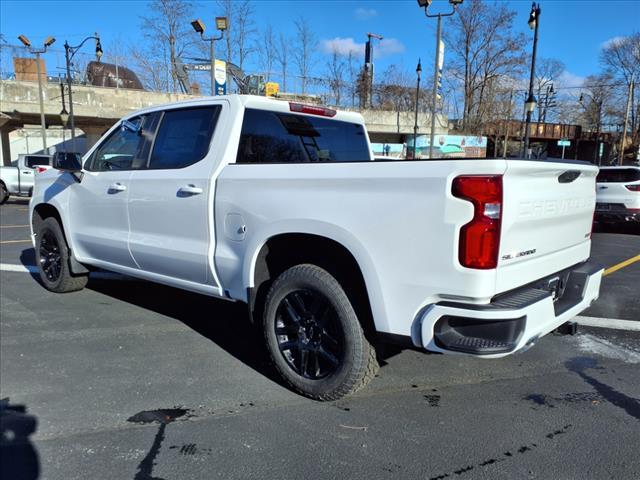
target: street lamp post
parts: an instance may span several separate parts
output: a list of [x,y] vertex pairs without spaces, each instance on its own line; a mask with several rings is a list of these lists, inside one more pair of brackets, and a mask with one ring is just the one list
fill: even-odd
[[539,19],[541,12],[540,6],[533,2],[528,23],[529,27],[534,30],[534,35],[532,57],[530,77],[528,97],[525,103],[526,114],[525,129],[525,136],[523,150],[522,154],[525,159],[529,159],[529,151],[530,129],[531,119],[532,113],[535,108],[537,102],[533,94],[534,85],[535,67],[537,47],[539,23]]
[[420,86],[421,73],[422,71],[420,58],[416,67],[417,81],[416,95],[415,110],[415,121],[414,126],[413,149],[413,160],[417,159],[416,158],[417,144],[418,119],[418,112],[419,100]]
[[[42,75],[40,63],[40,54],[45,53],[48,47],[52,45],[55,41],[54,37],[50,36],[45,39],[43,46],[43,48],[39,49],[32,48],[31,43],[25,35],[20,35],[18,38],[25,47],[29,48],[29,51],[36,56],[36,70],[38,83],[38,87],[40,110],[41,130],[43,149],[44,153],[47,153],[46,132],[46,126],[44,108],[44,98],[42,80]],[[46,70],[45,72],[44,71],[46,77]]]
[[215,41],[221,40],[224,35],[224,31],[228,28],[227,23],[227,17],[216,17],[216,29],[220,31],[220,35],[217,37],[211,37],[205,38],[204,33],[206,28],[204,23],[198,18],[190,23],[195,31],[200,34],[202,40],[210,43],[210,71],[211,91],[211,95],[216,95],[215,86]]
[[452,11],[448,13],[429,14],[428,9],[433,0],[418,0],[419,6],[425,10],[425,15],[429,18],[437,18],[437,29],[436,46],[434,64],[433,93],[431,115],[431,128],[430,137],[429,158],[433,159],[433,151],[435,139],[435,120],[437,108],[438,81],[440,66],[440,58],[443,53],[440,48],[442,32],[441,25],[442,17],[450,16],[454,15],[457,9],[458,5],[462,4],[464,0],[449,0],[449,2],[453,7]]
[[98,34],[96,32],[95,35],[87,37],[77,46],[70,46],[66,40],[64,45],[65,51],[66,70],[69,100],[69,113],[72,147],[75,152],[75,120],[72,93],[71,62],[74,56],[87,40],[94,39],[96,42],[95,54],[98,62],[99,62],[103,52]]
[[64,89],[64,85],[62,81],[60,81],[61,99],[62,105],[62,109],[60,113],[60,116],[62,124],[62,140],[63,140],[62,144],[65,152],[67,151],[65,136],[65,131],[69,117],[69,115],[66,109],[65,102]]

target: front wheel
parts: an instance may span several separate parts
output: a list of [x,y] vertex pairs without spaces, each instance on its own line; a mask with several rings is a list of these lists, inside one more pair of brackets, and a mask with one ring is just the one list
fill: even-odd
[[4,204],[9,198],[9,194],[4,183],[0,182],[0,205]]
[[365,335],[352,305],[340,284],[330,273],[314,265],[304,264],[289,268],[277,278],[269,290],[265,303],[263,322],[263,330],[269,353],[275,367],[287,384],[298,393],[317,400],[335,400],[354,392],[368,383],[375,375],[378,369],[375,352]]
[[69,261],[69,249],[61,227],[55,218],[49,217],[39,224],[36,234],[36,260],[39,272],[40,278],[47,289],[57,293],[65,293],[80,290],[86,286],[88,279],[88,275],[73,275],[70,270]]

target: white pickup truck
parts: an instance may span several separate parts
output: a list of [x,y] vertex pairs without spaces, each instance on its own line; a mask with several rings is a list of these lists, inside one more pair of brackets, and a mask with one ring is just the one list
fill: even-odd
[[589,262],[597,167],[585,163],[484,159],[374,162],[363,119],[359,114],[259,97],[230,95],[152,107],[128,116],[112,128],[83,158],[83,165],[60,165],[38,176],[30,208],[34,248],[43,284],[55,293],[83,289],[90,269],[100,268],[220,298],[248,303],[251,320],[261,327],[270,357],[285,381],[299,393],[320,400],[338,399],[366,384],[378,369],[374,346],[381,339],[432,351],[495,358],[523,350],[586,308],[598,297],[602,268]]
[[46,167],[50,165],[52,156],[45,154],[20,154],[17,160],[13,162],[10,166],[0,166],[0,204],[4,204],[8,200],[11,195],[25,197],[30,196],[34,184],[35,172],[38,167]]

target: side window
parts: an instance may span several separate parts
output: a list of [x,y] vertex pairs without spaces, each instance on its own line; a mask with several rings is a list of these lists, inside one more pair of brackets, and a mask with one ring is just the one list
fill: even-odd
[[25,159],[25,166],[28,168],[34,168],[39,165],[49,165],[50,161],[49,157],[39,156],[26,156]]
[[371,160],[363,125],[319,117],[251,109],[246,109],[236,161],[238,163],[292,163],[315,162],[359,162]]
[[140,158],[139,156],[145,141],[145,137],[142,133],[142,126],[148,115],[133,118],[128,120],[127,127],[121,126],[115,130],[110,135],[94,152],[89,163],[88,170],[95,171],[128,170],[132,169],[136,160]]
[[220,106],[208,106],[184,109],[168,110],[164,112],[155,140],[148,168],[153,169],[174,169],[186,167],[202,160],[208,152],[212,135],[214,131],[221,108]]

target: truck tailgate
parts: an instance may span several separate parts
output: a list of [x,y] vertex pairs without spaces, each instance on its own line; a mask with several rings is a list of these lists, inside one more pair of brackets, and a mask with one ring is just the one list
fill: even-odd
[[518,276],[517,283],[522,284],[563,269],[587,258],[589,254],[591,230],[595,205],[595,178],[598,168],[589,164],[514,160],[507,162],[507,169],[503,177],[503,201],[502,226],[497,277],[498,291],[501,284],[514,286],[514,273]]

